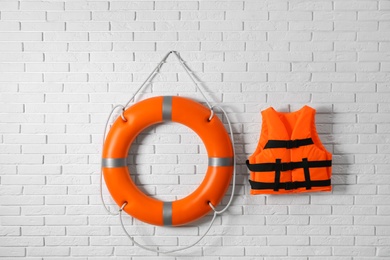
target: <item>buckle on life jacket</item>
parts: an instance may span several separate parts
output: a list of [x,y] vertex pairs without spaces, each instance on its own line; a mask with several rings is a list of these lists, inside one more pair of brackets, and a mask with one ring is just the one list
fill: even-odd
[[286,142],[286,148],[289,149],[298,148],[300,145],[298,141],[299,140],[294,139],[296,140],[290,140]]
[[284,183],[285,185],[284,189],[286,190],[290,190],[297,189],[298,187],[297,183],[295,182],[288,182]]

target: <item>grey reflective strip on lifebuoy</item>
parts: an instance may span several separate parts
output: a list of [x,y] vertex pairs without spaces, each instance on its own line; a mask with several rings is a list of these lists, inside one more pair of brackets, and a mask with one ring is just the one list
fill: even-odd
[[163,205],[163,225],[166,226],[171,226],[172,224],[172,202],[164,202]]
[[163,97],[162,112],[162,116],[163,120],[167,121],[171,121],[172,119],[172,96],[165,96]]
[[232,166],[233,164],[233,158],[231,157],[220,158],[216,157],[209,157],[208,161],[208,165],[211,166]]
[[107,168],[115,168],[127,166],[126,158],[102,158],[102,167]]

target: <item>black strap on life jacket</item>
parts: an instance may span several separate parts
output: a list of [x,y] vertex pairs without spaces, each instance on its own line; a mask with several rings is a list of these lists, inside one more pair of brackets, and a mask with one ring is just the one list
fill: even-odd
[[285,140],[269,140],[266,144],[264,148],[264,149],[277,148],[283,148],[290,149],[297,148],[301,146],[304,146],[314,144],[313,140],[311,138],[307,138],[305,139]]
[[275,168],[275,174],[274,187],[274,191],[278,191],[279,190],[280,180],[280,175],[282,167],[281,159],[276,159]]
[[[276,163],[266,163],[250,164],[248,159],[246,163],[249,170],[253,172],[270,172],[275,171],[276,167]],[[330,160],[322,160],[320,161],[307,161],[307,167],[310,168],[315,168],[328,167],[332,166],[332,161]],[[287,171],[299,168],[304,168],[304,164],[303,161],[301,162],[295,162],[281,163],[281,171]]]
[[[294,181],[296,182],[287,182],[279,183],[278,186],[278,190],[281,189],[289,190],[296,189],[304,187],[308,187],[306,185],[306,181],[301,181],[303,182]],[[249,180],[252,189],[254,190],[269,189],[274,189],[275,191],[275,183],[256,182],[256,181]],[[331,181],[332,180],[329,179],[325,180],[320,180],[310,181],[310,183],[311,187],[324,187],[329,186],[331,185]]]
[[309,167],[308,159],[307,158],[303,158],[302,162],[304,171],[305,181],[305,185],[307,190],[311,189],[311,183]]
[[[246,162],[248,169],[253,172],[275,172],[275,178],[273,183],[256,182],[251,180],[249,181],[251,185],[252,189],[272,189],[275,191],[282,189],[289,190],[304,187],[308,190],[314,187],[326,186],[330,186],[330,179],[317,181],[312,181],[310,177],[310,168],[330,167],[332,164],[332,160],[313,161],[309,161],[306,157],[301,162],[297,162],[281,163],[281,159],[276,159],[275,163],[266,163],[250,164],[248,160]],[[304,171],[305,181],[303,182],[290,182],[280,183],[280,175],[281,171],[287,171],[291,170],[303,167]]]

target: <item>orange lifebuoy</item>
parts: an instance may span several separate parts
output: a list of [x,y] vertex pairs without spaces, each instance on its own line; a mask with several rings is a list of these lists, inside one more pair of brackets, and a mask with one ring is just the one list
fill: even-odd
[[[221,201],[230,184],[233,171],[233,146],[221,120],[216,116],[209,120],[211,110],[198,103],[186,98],[174,96],[159,96],[144,100],[133,105],[124,112],[125,121],[119,117],[114,123],[107,136],[103,149],[102,168],[106,185],[114,200],[119,206],[125,205],[123,210],[132,216],[144,222],[155,225],[169,225],[176,226],[183,225],[201,218],[211,210],[209,203],[215,206]],[[134,183],[130,177],[130,173],[127,166],[126,159],[129,149],[133,141],[140,132],[150,126],[165,121],[173,121],[184,125],[192,129],[202,139],[208,154],[208,169],[202,182],[196,190],[183,199],[170,202],[164,202],[150,197],[143,193]]]

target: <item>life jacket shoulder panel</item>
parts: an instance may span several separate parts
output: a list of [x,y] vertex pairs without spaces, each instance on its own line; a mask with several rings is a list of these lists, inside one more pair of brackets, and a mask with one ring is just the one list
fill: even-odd
[[262,116],[262,128],[258,145],[255,151],[249,158],[247,165],[250,171],[251,194],[276,194],[327,191],[331,191],[331,174],[332,154],[326,150],[321,142],[316,130],[315,119],[315,109],[308,106],[304,106],[298,111],[287,113],[278,112],[271,107],[261,112]]

